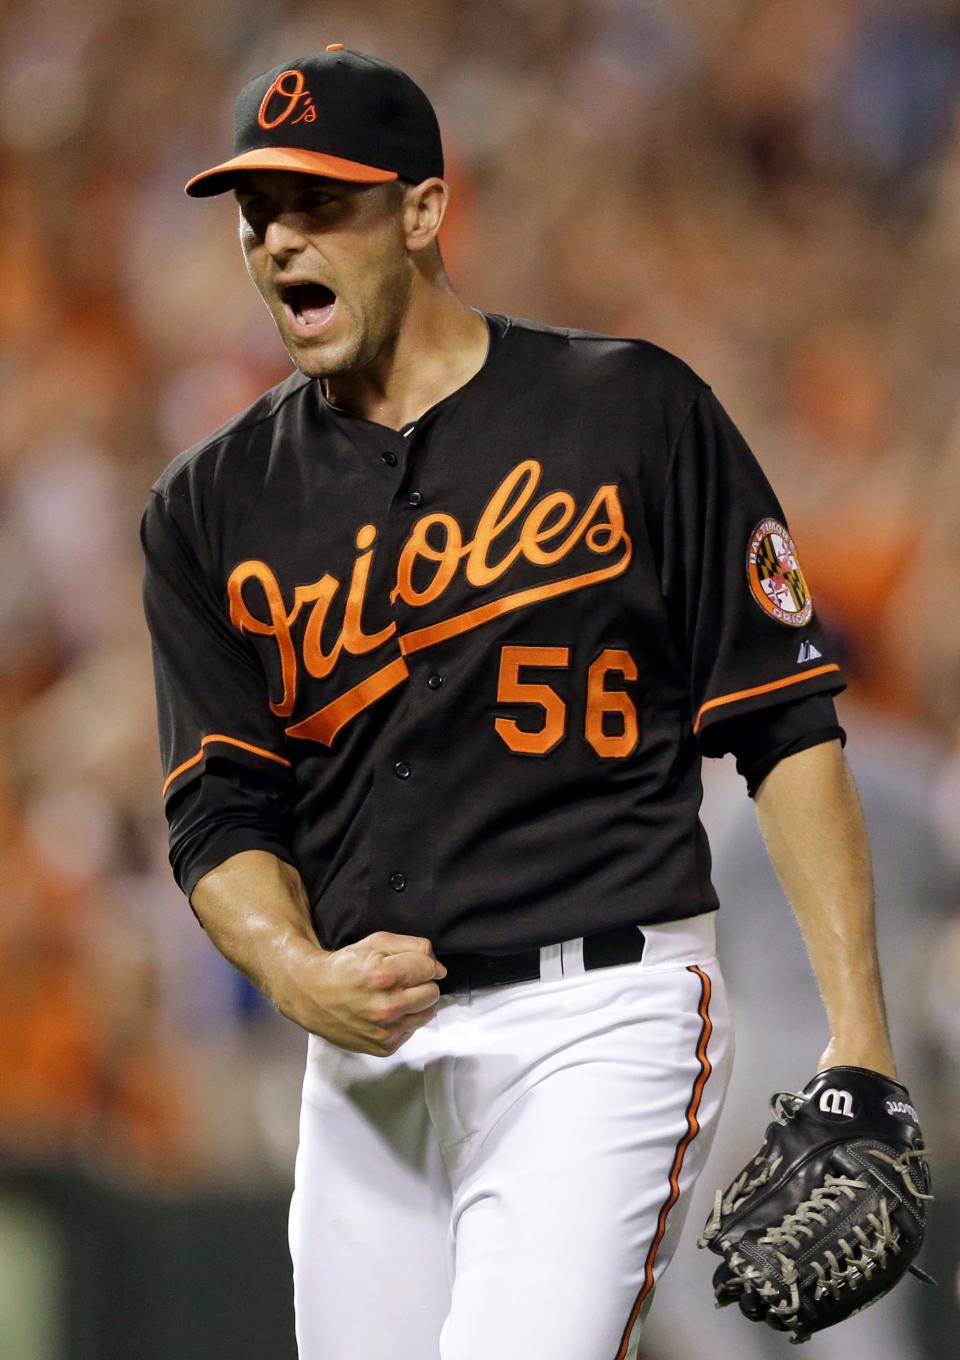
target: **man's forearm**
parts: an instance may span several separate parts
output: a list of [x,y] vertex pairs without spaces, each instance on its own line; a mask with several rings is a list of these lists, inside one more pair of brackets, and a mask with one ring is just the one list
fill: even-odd
[[873,904],[873,883],[867,834],[854,782],[838,742],[827,742],[781,760],[762,783],[755,799],[759,822],[772,863],[799,922],[823,998],[832,1038],[820,1066],[836,1063],[853,1064],[896,1075],[889,1040],[877,954]]
[[297,962],[308,955],[315,958],[320,947],[311,922],[308,898],[298,871],[289,864],[266,851],[250,850],[232,856],[198,880],[190,901],[210,938],[224,956],[255,983],[280,1010],[287,1014],[284,982],[295,970]]
[[307,895],[299,874],[290,864],[267,852],[250,850],[232,856],[200,879],[191,896],[191,903],[217,949],[260,988],[281,1013],[307,1031],[343,1048],[379,1056],[391,1056],[418,1028],[432,1020],[439,998],[438,982],[446,973],[427,938],[379,931],[335,951],[324,950],[313,931]]

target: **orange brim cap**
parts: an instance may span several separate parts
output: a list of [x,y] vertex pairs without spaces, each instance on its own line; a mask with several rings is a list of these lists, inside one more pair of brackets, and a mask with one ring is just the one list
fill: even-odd
[[187,194],[194,197],[214,196],[233,189],[238,172],[262,170],[289,171],[360,183],[383,183],[397,179],[397,172],[353,161],[321,152],[315,152],[293,147],[266,147],[245,152],[221,164],[192,177],[184,187]]

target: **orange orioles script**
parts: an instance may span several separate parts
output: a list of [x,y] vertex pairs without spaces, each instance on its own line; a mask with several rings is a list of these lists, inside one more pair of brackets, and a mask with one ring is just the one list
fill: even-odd
[[[317,111],[306,85],[303,73],[298,70],[288,70],[281,73],[264,94],[258,113],[258,125],[265,130],[271,130],[290,118],[296,110],[298,116],[292,119],[292,124],[316,122]],[[278,97],[285,102],[277,106],[274,97]]]
[[[503,613],[619,575],[628,567],[633,552],[616,484],[601,484],[578,517],[576,500],[569,491],[556,490],[533,500],[543,471],[540,462],[526,458],[505,476],[481,511],[472,538],[467,540],[456,517],[439,511],[420,516],[402,548],[390,601],[419,607],[439,600],[459,574],[477,591],[498,581],[521,556],[537,567],[549,567],[563,560],[581,540],[598,557],[617,556],[602,568],[516,591],[397,638],[400,652],[405,655],[470,630]],[[296,698],[300,663],[309,676],[322,679],[334,671],[343,652],[357,656],[376,650],[397,632],[396,620],[372,634],[364,631],[363,611],[378,528],[367,522],[355,532],[357,553],[339,620],[332,619],[333,604],[344,583],[328,572],[312,584],[296,586],[292,608],[287,610],[276,574],[264,561],[246,560],[235,567],[227,580],[230,620],[240,632],[274,639],[278,649],[283,687],[280,699],[270,699],[271,712],[283,718],[291,714]],[[409,675],[402,655],[310,717],[287,729],[288,735],[329,742],[343,724]],[[298,657],[292,629],[303,611],[308,611]],[[263,600],[257,613],[247,601],[250,582],[257,582]],[[340,631],[326,652],[322,638],[337,621]],[[420,563],[433,568],[428,583],[424,582]],[[416,572],[422,588],[413,585]]]

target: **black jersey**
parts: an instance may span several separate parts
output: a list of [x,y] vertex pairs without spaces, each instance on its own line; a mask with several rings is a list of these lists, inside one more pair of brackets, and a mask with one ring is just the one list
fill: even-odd
[[[334,949],[380,929],[428,936],[438,953],[518,950],[623,924],[681,919],[716,908],[708,846],[699,819],[701,754],[723,751],[723,721],[797,696],[837,692],[845,684],[822,631],[782,509],[753,455],[708,386],[679,360],[654,345],[488,315],[491,348],[481,371],[401,433],[328,404],[320,382],[296,372],[211,438],[174,460],[155,485],[143,521],[146,611],[153,639],[165,797],[173,801],[216,767],[267,775],[289,814],[288,857],[304,878],[321,944]],[[257,841],[223,835],[223,855]]]

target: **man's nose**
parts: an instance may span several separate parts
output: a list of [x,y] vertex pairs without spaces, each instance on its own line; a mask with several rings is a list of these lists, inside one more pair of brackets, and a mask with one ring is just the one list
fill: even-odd
[[267,224],[264,236],[264,244],[271,256],[279,261],[296,254],[305,248],[307,241],[302,214],[294,212],[282,212],[276,214]]

